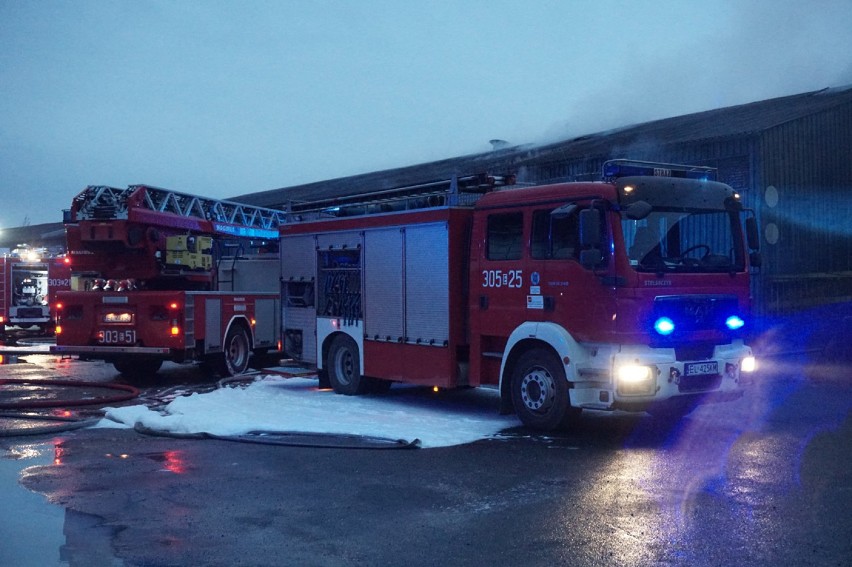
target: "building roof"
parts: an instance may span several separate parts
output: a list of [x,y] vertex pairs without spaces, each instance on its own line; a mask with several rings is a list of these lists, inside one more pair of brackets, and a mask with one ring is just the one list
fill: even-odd
[[[237,196],[230,200],[271,208],[284,207],[291,201],[309,201],[334,198],[447,178],[454,174],[465,175],[479,173],[503,174],[516,171],[528,164],[605,156],[637,158],[634,152],[646,148],[757,135],[774,127],[845,104],[852,104],[852,85],[810,92],[657,120],[543,145],[522,145],[421,164],[304,184]],[[615,148],[635,155],[613,155]]]

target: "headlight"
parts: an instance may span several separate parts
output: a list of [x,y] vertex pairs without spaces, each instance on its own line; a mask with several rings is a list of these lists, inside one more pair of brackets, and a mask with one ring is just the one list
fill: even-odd
[[740,368],[741,372],[754,372],[757,366],[755,356],[748,356],[743,358],[740,364]]
[[617,392],[621,395],[631,396],[648,395],[654,395],[656,388],[656,373],[652,367],[633,364],[628,364],[618,367],[616,372],[617,384]]
[[651,375],[651,370],[648,366],[630,365],[625,365],[618,368],[618,378],[619,382],[632,383],[643,381],[648,379]]

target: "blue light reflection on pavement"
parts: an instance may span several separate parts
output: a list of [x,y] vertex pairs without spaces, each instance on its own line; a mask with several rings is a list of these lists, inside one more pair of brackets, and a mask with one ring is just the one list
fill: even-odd
[[[771,325],[758,340],[759,370],[745,397],[733,403],[701,406],[653,444],[659,451],[649,451],[647,431],[629,437],[613,471],[633,485],[633,498],[644,505],[646,512],[615,522],[620,531],[641,535],[636,539],[645,545],[637,557],[659,561],[701,565],[714,563],[713,533],[728,533],[726,544],[732,553],[755,560],[774,556],[766,541],[774,541],[772,535],[786,531],[777,511],[795,501],[812,506],[814,475],[803,477],[803,473],[814,467],[806,461],[811,444],[835,444],[834,435],[848,419],[852,401],[847,394],[850,381],[849,348],[837,330],[851,328],[848,304],[831,319],[823,311],[811,312]],[[824,394],[817,395],[817,390],[833,389],[838,393],[826,403]]]

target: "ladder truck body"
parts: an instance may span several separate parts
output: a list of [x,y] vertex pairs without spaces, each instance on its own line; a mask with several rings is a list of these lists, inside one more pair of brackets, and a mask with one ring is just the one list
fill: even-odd
[[246,371],[252,358],[257,364],[273,359],[279,351],[279,264],[277,252],[277,230],[284,217],[283,212],[186,194],[144,185],[134,185],[124,189],[91,185],[75,197],[66,216],[66,233],[72,268],[71,290],[57,294],[60,305],[56,344],[50,351],[109,361],[122,373],[138,375],[156,373],[163,361],[209,363],[222,375],[237,375]]
[[350,395],[386,389],[393,381],[445,388],[492,386],[500,391],[502,411],[516,413],[525,425],[543,430],[561,426],[583,409],[643,411],[680,418],[700,403],[735,399],[742,395],[745,373],[755,369],[754,356],[743,340],[750,323],[749,267],[759,263],[754,215],[744,210],[731,187],[708,179],[711,169],[621,161],[606,162],[603,182],[577,182],[531,187],[498,188],[499,178],[478,176],[378,193],[349,200],[291,204],[291,221],[281,226],[283,340],[286,355],[315,365],[336,392]]

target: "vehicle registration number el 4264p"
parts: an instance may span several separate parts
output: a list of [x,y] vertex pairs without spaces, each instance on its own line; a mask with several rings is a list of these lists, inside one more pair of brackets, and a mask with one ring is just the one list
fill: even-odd
[[706,362],[702,362],[684,363],[684,376],[694,376],[713,375],[718,374],[718,361],[708,361]]
[[98,334],[98,341],[103,344],[134,344],[136,341],[136,334],[134,329],[126,329],[122,330],[110,329],[100,330]]

